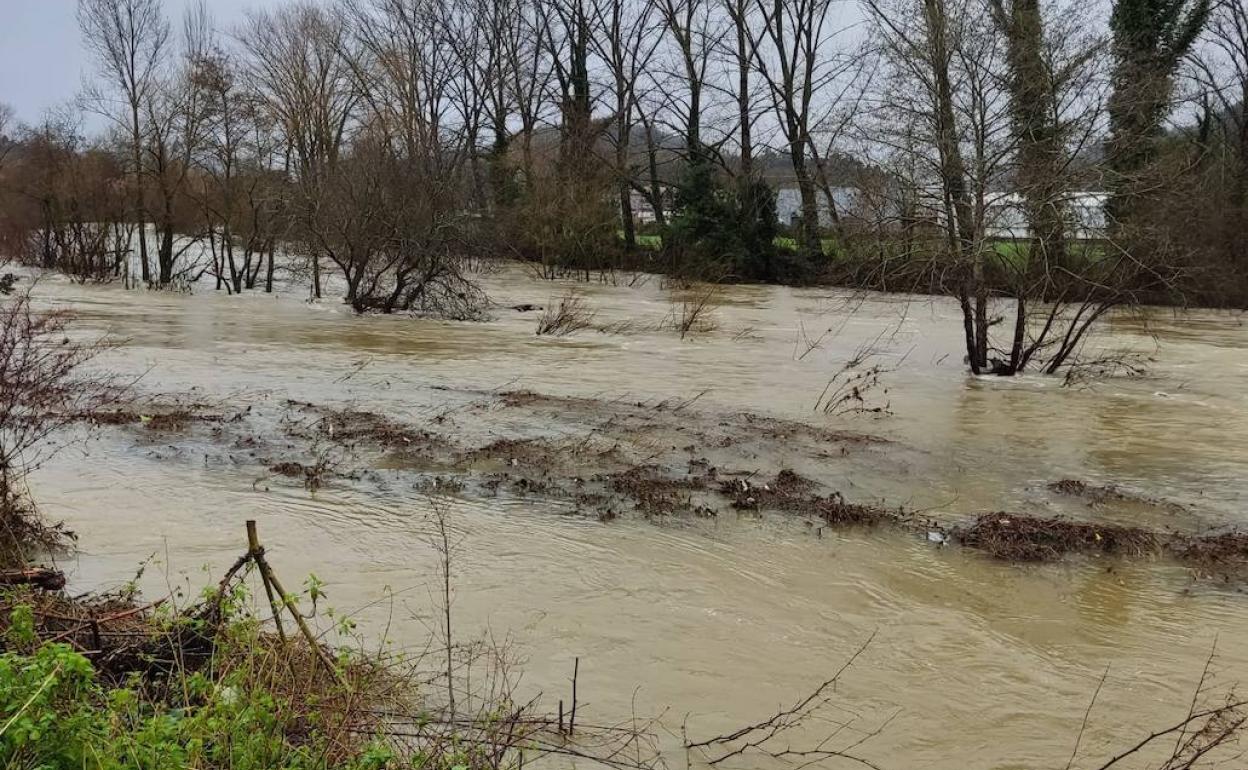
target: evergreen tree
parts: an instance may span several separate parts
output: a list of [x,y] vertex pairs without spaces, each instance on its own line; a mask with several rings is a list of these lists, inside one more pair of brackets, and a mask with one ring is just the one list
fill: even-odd
[[1113,91],[1109,103],[1110,133],[1108,149],[1109,185],[1112,195],[1109,208],[1112,220],[1120,226],[1131,218],[1139,190],[1147,184],[1144,177],[1155,156],[1163,122],[1171,107],[1175,73],[1204,27],[1210,12],[1210,0],[1115,0],[1110,21],[1114,62],[1112,80]]
[[783,261],[779,259],[775,242],[777,231],[774,193],[765,182],[743,175],[731,186],[703,151],[692,156],[675,198],[675,212],[666,242],[670,244],[670,254],[679,272],[773,282],[785,279]]

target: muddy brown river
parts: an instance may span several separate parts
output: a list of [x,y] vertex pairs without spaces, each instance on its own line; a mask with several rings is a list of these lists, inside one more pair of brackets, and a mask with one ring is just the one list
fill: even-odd
[[[114,286],[77,286],[48,275],[36,289],[41,300],[76,310],[81,331],[125,342],[105,358],[111,369],[139,374],[142,392],[187,394],[240,408],[296,401],[355,406],[418,424],[477,393],[504,390],[653,403],[694,397],[703,414],[749,412],[881,436],[892,443],[843,457],[792,459],[850,500],[902,505],[953,520],[983,511],[1028,511],[1195,532],[1248,523],[1248,329],[1241,314],[1161,311],[1111,319],[1092,345],[1148,358],[1148,374],[1067,387],[1054,378],[972,379],[962,365],[957,307],[944,300],[749,286],[722,288],[712,315],[717,328],[685,338],[655,327],[672,311],[673,294],[655,278],[639,286],[578,285],[601,324],[635,318],[640,326],[620,335],[588,330],[563,338],[536,337],[534,316],[507,307],[521,302],[545,304],[572,284],[541,282],[515,267],[482,277],[497,307],[487,323],[354,316],[334,302],[306,303],[298,293],[228,297],[200,288],[193,295],[129,292]],[[522,690],[560,698],[578,655],[583,718],[606,722],[667,711],[664,723],[701,736],[763,717],[813,687],[874,634],[874,639],[837,687],[837,702],[861,732],[885,728],[858,751],[883,768],[1065,768],[1096,681],[1109,669],[1074,767],[1086,767],[1183,716],[1215,639],[1218,683],[1248,676],[1248,594],[1236,586],[1204,581],[1166,560],[1071,559],[1055,564],[1015,566],[899,531],[817,530],[783,514],[594,518],[567,515],[566,506],[532,497],[447,497],[459,542],[454,559],[456,633],[507,638],[525,662]],[[365,634],[411,645],[428,636],[438,557],[428,545],[427,501],[401,473],[368,483],[336,481],[314,492],[191,440],[103,430],[56,456],[30,483],[44,511],[78,532],[82,549],[65,565],[81,590],[127,581],[144,558],[156,557],[140,582],[150,597],[180,585],[196,591],[244,550],[243,520],[257,518],[275,567],[291,584],[314,572],[339,611],[355,611]],[[888,416],[824,415],[813,407],[831,377],[868,342],[889,371],[871,403],[890,407]],[[1137,499],[1095,504],[1053,493],[1047,485],[1066,477],[1119,488]],[[484,444],[508,430],[507,415],[454,421],[466,444]]]

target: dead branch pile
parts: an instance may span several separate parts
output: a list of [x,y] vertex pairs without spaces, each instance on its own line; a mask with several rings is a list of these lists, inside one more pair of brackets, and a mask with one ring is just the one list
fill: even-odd
[[47,591],[58,591],[65,587],[65,574],[59,570],[41,567],[28,567],[19,569],[0,570],[0,586],[32,586]]
[[157,680],[176,670],[194,670],[210,659],[214,646],[212,633],[199,622],[204,618],[204,606],[193,607],[180,615],[158,616],[157,609],[165,602],[139,604],[128,594],[114,593],[72,597],[60,592],[45,592],[28,587],[5,592],[0,600],[0,650],[7,651],[13,640],[14,610],[19,607],[29,608],[34,634],[33,644],[63,643],[70,646],[91,661],[103,680],[120,685],[135,673]]
[[78,412],[72,417],[76,421],[98,426],[142,425],[152,431],[179,431],[185,429],[194,423],[219,423],[241,419],[241,415],[230,416],[219,414],[204,412],[192,407],[172,406],[161,411],[115,408]]
[[1080,480],[1067,478],[1046,485],[1050,491],[1067,496],[1082,498],[1092,505],[1112,503],[1132,503],[1149,506],[1172,512],[1184,512],[1184,507],[1174,502],[1151,498],[1125,491],[1114,485],[1097,485]]
[[386,449],[396,449],[408,451],[422,451],[443,446],[443,439],[426,431],[402,424],[375,412],[351,409],[335,409],[287,399],[286,405],[290,410],[309,414],[311,418],[308,422],[289,417],[285,422],[285,430],[289,435],[316,440],[326,440],[345,446],[367,444]]
[[1139,556],[1158,551],[1160,543],[1157,534],[1144,529],[1103,523],[1096,524],[1055,518],[1046,518],[997,513],[980,515],[973,523],[953,529],[953,537],[963,545],[984,551],[996,558],[1021,562],[1053,561],[1069,553],[1097,553],[1130,556]]
[[1078,553],[1136,557],[1166,553],[1177,561],[1198,571],[1201,575],[1228,580],[1248,577],[1248,532],[1233,531],[1211,534],[1191,534],[1159,531],[1135,527],[1006,513],[982,514],[969,524],[953,527],[949,533],[956,542],[1004,561],[1023,562],[1054,561],[1066,555]]
[[637,509],[648,515],[665,515],[680,512],[689,512],[701,515],[715,515],[714,510],[699,501],[695,493],[706,490],[710,481],[714,479],[715,469],[711,468],[705,474],[676,478],[665,475],[659,468],[649,465],[640,465],[609,477],[610,486],[613,491],[633,501]]
[[63,523],[47,523],[27,497],[12,494],[0,495],[0,565],[17,568],[26,567],[33,554],[52,552],[69,547],[76,538],[75,533],[65,527]]
[[1182,562],[1206,574],[1229,578],[1234,575],[1248,573],[1248,532],[1232,531],[1218,534],[1199,536],[1176,536],[1166,545],[1169,552]]

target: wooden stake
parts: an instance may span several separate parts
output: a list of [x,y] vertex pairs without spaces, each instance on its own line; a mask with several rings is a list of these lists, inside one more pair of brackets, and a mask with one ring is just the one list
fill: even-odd
[[570,735],[574,732],[574,728],[577,706],[577,682],[579,671],[579,656],[574,659],[574,674],[572,682],[572,700],[568,728],[568,734]]
[[[341,684],[346,685],[346,680],[320,644],[304,618],[298,611],[291,596],[287,594],[265,557],[263,548],[260,544],[256,535],[254,544],[257,550],[253,551],[253,557],[264,579],[268,581],[294,619],[302,634],[327,669]],[[255,522],[248,520],[248,529],[249,541],[255,533]]]
[[248,543],[248,554],[257,565],[266,594],[269,602],[280,640],[285,647],[287,638],[281,616],[281,607],[275,599],[274,590],[266,570],[260,567],[260,562],[263,558],[263,549],[259,542],[255,520],[246,520],[246,528]]

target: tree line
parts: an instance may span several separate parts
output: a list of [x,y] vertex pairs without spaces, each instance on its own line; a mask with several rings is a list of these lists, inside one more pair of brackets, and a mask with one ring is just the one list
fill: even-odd
[[[510,257],[534,262],[549,276],[617,268],[658,270],[721,280],[838,281],[873,288],[949,292],[963,307],[970,369],[1010,374],[1036,367],[1056,372],[1082,344],[1091,325],[1112,307],[1148,301],[1242,304],[1248,294],[1242,233],[1248,222],[1248,21],[1242,0],[1113,0],[1108,15],[1070,0],[655,0],[294,0],[223,29],[200,2],[174,27],[160,0],[79,0],[78,19],[96,76],[75,104],[108,128],[84,137],[81,115],[61,114],[7,135],[0,158],[4,250],[90,281],[124,277],[156,286],[206,279],[223,291],[273,290],[275,274],[289,272],[322,297],[330,280],[356,310],[416,310],[470,318],[482,297],[464,268],[466,257]],[[1093,235],[1083,232],[1073,209],[1090,194],[1104,223]],[[1004,205],[1021,224],[1017,237],[1003,238],[994,223]],[[797,200],[792,221],[779,221],[776,194],[782,186]]]

